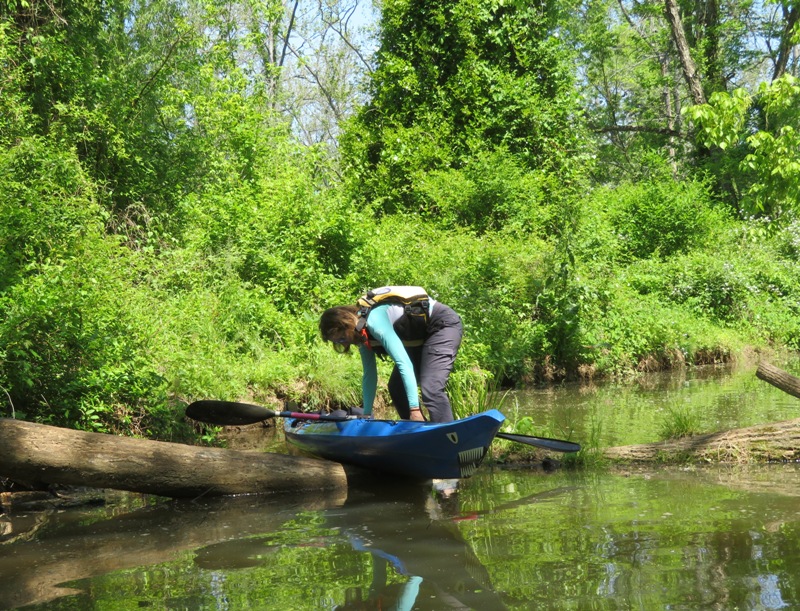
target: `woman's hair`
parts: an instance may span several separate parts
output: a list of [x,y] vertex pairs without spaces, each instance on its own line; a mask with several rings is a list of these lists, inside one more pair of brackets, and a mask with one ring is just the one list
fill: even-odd
[[332,341],[339,338],[346,338],[353,343],[355,342],[355,329],[358,319],[358,307],[354,305],[332,307],[324,311],[320,318],[319,325],[320,333],[324,341]]

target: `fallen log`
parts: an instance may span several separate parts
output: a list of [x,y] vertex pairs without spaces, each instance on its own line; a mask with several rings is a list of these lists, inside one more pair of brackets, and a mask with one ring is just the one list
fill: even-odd
[[66,429],[0,417],[0,476],[40,484],[54,484],[123,490],[176,498],[190,498],[236,494],[347,488],[347,476],[343,467],[336,463],[298,456],[202,447]]
[[601,450],[602,455],[610,460],[634,462],[657,461],[672,463],[697,462],[720,463],[748,463],[778,461],[794,461],[800,459],[800,418],[793,420],[754,426],[654,443],[613,447]]
[[[785,421],[653,443],[613,447],[601,450],[601,454],[610,460],[624,462],[646,462],[657,461],[673,463],[688,462],[743,463],[800,460],[800,419]],[[800,399],[800,379],[766,362],[760,362],[756,372],[757,377]]]
[[785,371],[766,362],[760,362],[755,375],[760,379],[799,399],[800,397],[800,378],[794,376]]

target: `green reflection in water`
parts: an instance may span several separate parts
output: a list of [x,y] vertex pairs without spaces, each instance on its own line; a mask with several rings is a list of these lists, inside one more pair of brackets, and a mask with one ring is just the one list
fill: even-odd
[[626,384],[609,382],[584,385],[570,384],[542,389],[516,391],[506,396],[503,411],[513,417],[529,416],[536,426],[531,434],[569,438],[583,442],[598,437],[601,447],[655,442],[661,440],[660,431],[671,410],[684,411],[695,416],[703,432],[713,432],[771,422],[793,419],[800,415],[800,406],[797,399],[758,379],[753,368],[705,367],[665,373],[643,375],[633,383]]
[[[573,483],[573,488],[536,506],[535,510],[518,509],[488,518],[486,526],[475,533],[473,544],[510,605],[526,608],[601,609],[630,608],[646,609],[685,608],[775,608],[798,603],[800,557],[798,546],[800,473],[795,465],[778,465],[746,471],[699,470],[646,470],[625,474],[559,475],[545,479]],[[779,493],[767,491],[781,481]]]
[[[800,469],[794,464],[744,469],[641,469],[624,472],[557,472],[549,474],[488,469],[462,484],[448,499],[427,488],[394,486],[380,490],[351,491],[347,499],[323,499],[312,505],[256,498],[173,504],[62,532],[54,514],[49,536],[41,535],[38,561],[15,579],[29,579],[28,592],[43,592],[50,576],[66,569],[56,559],[61,553],[70,566],[85,564],[90,574],[64,584],[76,592],[35,605],[34,609],[124,609],[148,607],[163,609],[390,609],[412,589],[413,609],[604,609],[797,608],[800,603]],[[115,550],[129,565],[125,568],[103,570],[91,562]],[[17,587],[0,562],[4,586]],[[19,544],[17,561],[31,549]],[[16,554],[12,545],[0,553]]]

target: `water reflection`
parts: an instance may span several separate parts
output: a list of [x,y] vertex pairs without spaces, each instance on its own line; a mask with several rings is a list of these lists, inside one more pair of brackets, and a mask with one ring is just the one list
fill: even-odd
[[9,534],[0,541],[0,608],[55,609],[140,607],[225,610],[442,609],[518,610],[557,608],[592,609],[733,608],[762,609],[800,608],[800,468],[796,465],[772,465],[767,468],[689,469],[664,468],[606,472],[484,470],[449,493],[429,487],[391,485],[354,488],[345,494],[298,497],[245,497],[147,506],[116,515],[107,508],[42,514],[32,518],[0,516]]
[[344,602],[334,608],[341,610],[407,609],[479,609],[483,610],[506,609],[493,587],[490,576],[470,546],[464,539],[454,521],[460,517],[457,482],[443,482],[443,486],[432,489],[428,486],[387,486],[366,491],[353,491],[342,508],[324,511],[326,523],[336,529],[355,551],[369,556],[371,573],[369,586],[348,588]]
[[[301,504],[305,508],[317,509],[343,504],[343,492],[321,491],[292,497],[290,504],[282,497],[232,497],[201,502],[165,502],[109,517],[103,511],[82,509],[74,511],[41,513],[36,516],[36,527],[31,531],[29,515],[6,517],[7,531],[17,533],[13,544],[0,546],[0,609],[12,609],[46,602],[67,596],[86,596],[86,591],[82,586],[87,580],[112,573],[174,561],[184,553],[216,543],[225,546],[225,541],[280,527],[280,522],[264,521],[263,515]],[[238,540],[233,545],[242,546]]]
[[[105,581],[121,579],[143,601],[159,598],[159,587],[152,587],[157,566],[178,562],[189,553],[196,571],[193,580],[204,584],[192,592],[186,583],[170,587],[181,592],[181,602],[190,608],[213,607],[222,609],[237,608],[230,593],[235,576],[251,569],[285,570],[287,550],[297,549],[302,557],[331,553],[331,559],[321,557],[321,567],[342,563],[347,574],[331,572],[329,580],[358,581],[369,585],[347,585],[330,607],[340,609],[506,609],[498,595],[493,590],[490,576],[458,529],[460,515],[457,488],[455,483],[438,490],[429,486],[396,484],[351,489],[345,496],[335,493],[298,497],[241,497],[195,502],[164,502],[119,515],[104,516],[98,510],[63,514],[40,514],[40,527],[0,549],[0,609],[42,605],[51,608],[58,599],[89,602],[104,597]],[[150,575],[151,589],[145,592],[136,585],[136,573]],[[30,526],[23,515],[12,518],[17,530]],[[341,554],[343,544],[349,547],[350,554]],[[353,575],[354,567],[369,575]],[[132,570],[133,583],[123,575]],[[254,600],[266,603],[260,593]]]
[[[463,518],[459,508],[457,480],[451,480],[430,485],[396,482],[351,488],[344,502],[309,514],[303,512],[282,524],[284,535],[280,541],[271,533],[216,543],[196,550],[194,560],[195,567],[214,572],[211,579],[218,579],[218,572],[261,566],[274,568],[282,563],[278,555],[285,552],[288,545],[336,553],[336,560],[326,566],[340,565],[326,576],[332,581],[359,581],[362,585],[347,585],[337,600],[331,600],[331,609],[343,610],[477,609],[492,611],[506,608],[493,589],[490,576],[458,529],[457,521]],[[350,554],[341,554],[341,548],[347,546]],[[353,575],[354,571],[365,571],[367,575]],[[305,530],[305,536],[295,536],[299,530]]]

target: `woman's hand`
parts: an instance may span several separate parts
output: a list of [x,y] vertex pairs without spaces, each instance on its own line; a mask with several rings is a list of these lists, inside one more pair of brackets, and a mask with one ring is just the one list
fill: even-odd
[[420,409],[411,409],[410,414],[410,420],[415,421],[425,421],[425,420]]

